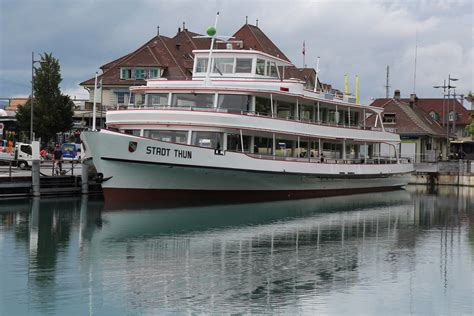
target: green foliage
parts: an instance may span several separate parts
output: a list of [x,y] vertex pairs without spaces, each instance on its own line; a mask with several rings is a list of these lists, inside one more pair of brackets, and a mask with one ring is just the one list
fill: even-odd
[[[42,141],[46,142],[54,138],[56,133],[69,131],[72,127],[73,121],[73,114],[74,104],[68,96],[62,94],[60,90],[59,85],[62,80],[60,73],[60,68],[59,61],[50,54],[44,53],[41,57],[41,66],[34,70],[34,89],[33,120],[34,118],[33,127],[36,138],[41,137]],[[31,97],[25,105],[19,108],[17,114],[17,120],[20,130],[26,132],[30,131],[30,121]]]
[[474,120],[473,122],[472,119],[470,124],[466,126],[465,131],[466,129],[466,134],[472,137],[474,136]]
[[474,102],[474,93],[473,95],[472,91],[470,91],[466,98],[466,100],[472,103]]

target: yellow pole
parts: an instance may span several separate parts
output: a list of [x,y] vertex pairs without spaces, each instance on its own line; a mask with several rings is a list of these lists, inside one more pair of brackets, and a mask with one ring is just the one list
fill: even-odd
[[359,77],[357,74],[355,77],[355,92],[356,104],[359,104]]
[[345,86],[344,94],[347,95],[349,94],[348,79],[348,75],[346,74],[345,76],[344,74]]

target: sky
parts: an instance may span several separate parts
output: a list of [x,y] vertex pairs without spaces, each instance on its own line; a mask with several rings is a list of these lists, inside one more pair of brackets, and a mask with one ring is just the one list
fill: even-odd
[[257,0],[226,1],[222,0],[130,0],[0,0],[0,98],[28,96],[31,89],[31,54],[50,52],[59,59],[63,81],[61,85],[62,91],[74,98],[87,98],[88,94],[78,83],[93,77],[100,66],[135,50],[155,35],[158,25],[162,35],[173,37],[184,22],[190,31],[204,34],[207,27],[214,24],[215,14],[219,11],[218,35],[232,35],[245,23],[246,15],[250,24],[256,23],[296,66],[303,67],[302,45],[304,40],[306,49],[305,62],[308,67],[316,68],[316,59],[320,57],[320,77],[323,82],[331,84],[342,91],[344,87],[344,74],[349,75],[349,91],[354,92],[355,75],[359,76],[359,93],[361,101],[368,102],[373,98],[385,97],[386,67],[390,66],[389,87],[390,97],[397,88],[405,98],[415,91],[419,97],[442,97],[442,91],[432,87],[441,84],[450,76],[459,80],[454,83],[457,94],[466,94],[474,90],[474,0],[421,0],[417,1],[405,0],[384,1],[366,0],[281,1]]

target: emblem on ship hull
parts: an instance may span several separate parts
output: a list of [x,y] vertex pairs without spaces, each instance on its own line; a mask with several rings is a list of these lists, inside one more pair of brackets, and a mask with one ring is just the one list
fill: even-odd
[[128,149],[130,153],[132,153],[136,151],[137,147],[137,142],[131,141],[129,143]]

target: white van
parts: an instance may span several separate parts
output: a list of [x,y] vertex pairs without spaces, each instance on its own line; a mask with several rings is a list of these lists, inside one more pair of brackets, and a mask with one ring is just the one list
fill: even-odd
[[33,151],[32,146],[31,144],[25,143],[17,143],[15,147],[15,155],[14,159],[16,162],[16,164],[19,168],[24,169],[31,167],[33,158],[32,151]]

